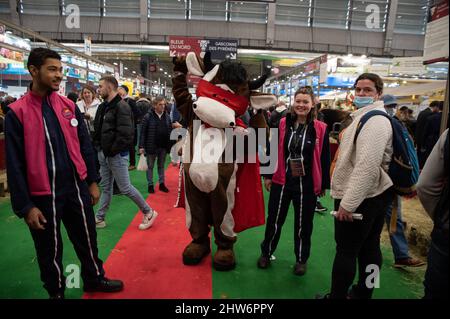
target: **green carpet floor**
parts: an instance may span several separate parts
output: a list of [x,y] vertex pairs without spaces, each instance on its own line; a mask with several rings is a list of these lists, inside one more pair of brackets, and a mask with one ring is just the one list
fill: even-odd
[[[291,207],[283,231],[278,248],[275,254],[276,258],[268,270],[260,270],[255,265],[260,253],[259,246],[264,234],[264,226],[248,230],[239,235],[235,251],[238,264],[235,270],[230,272],[213,272],[213,298],[314,298],[315,294],[327,292],[330,285],[331,269],[335,251],[333,219],[329,214],[315,214],[311,254],[307,274],[302,277],[294,276],[292,272],[295,259],[293,248],[293,212]],[[0,250],[0,298],[48,298],[40,280],[33,242],[26,225],[12,213],[9,200],[0,199],[0,240],[2,244]],[[399,270],[392,267],[392,249],[388,246],[383,248],[384,263],[381,273],[380,288],[375,291],[374,298],[420,298],[423,293],[422,282],[425,268],[408,270]],[[98,243],[100,258],[105,261],[108,256],[137,212],[137,208],[132,201],[123,196],[114,196],[107,219],[108,227],[98,231]],[[63,229],[64,249],[64,266],[71,264],[78,264],[78,260],[64,230]],[[147,195],[146,178],[143,172],[131,171],[130,175],[134,186],[145,196]],[[80,298],[82,294],[81,289],[72,288],[66,291],[66,298]],[[331,208],[331,199],[328,195],[321,202]],[[268,199],[267,192],[264,198]]]
[[[315,215],[310,259],[308,263],[308,270],[305,276],[300,277],[293,274],[293,269],[295,262],[293,230],[293,209],[292,204],[282,232],[277,250],[274,254],[275,258],[268,269],[258,269],[256,265],[257,260],[260,255],[260,244],[264,237],[265,225],[248,230],[239,235],[235,250],[237,262],[236,270],[228,273],[213,271],[213,298],[271,298],[278,299],[305,298],[309,299],[314,298],[316,294],[328,292],[331,284],[331,271],[335,253],[334,226],[333,218],[329,212]],[[381,271],[379,287],[374,293],[374,298],[389,299],[416,299],[423,297],[423,287],[422,283],[425,267],[408,269],[409,270],[392,268],[393,262],[392,249],[390,245],[382,247],[383,255],[383,265]],[[320,200],[327,207],[333,207],[331,198],[327,196]],[[269,196],[265,191],[266,208]]]

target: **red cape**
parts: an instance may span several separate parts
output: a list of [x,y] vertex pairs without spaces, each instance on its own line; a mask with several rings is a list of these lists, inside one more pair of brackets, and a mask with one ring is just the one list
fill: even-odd
[[[259,226],[265,224],[265,207],[260,175],[258,158],[256,157],[256,163],[239,163],[236,175],[235,204],[232,213],[235,222],[234,231],[238,233],[250,228]],[[178,195],[178,199],[175,207],[180,207],[185,208],[184,178],[184,174],[181,172],[179,182]],[[184,171],[184,170],[181,164],[180,170]]]

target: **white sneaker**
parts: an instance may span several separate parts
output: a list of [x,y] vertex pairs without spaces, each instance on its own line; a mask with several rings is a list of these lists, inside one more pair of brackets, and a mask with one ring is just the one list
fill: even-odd
[[106,222],[103,220],[101,220],[96,217],[95,219],[96,223],[96,228],[105,228],[106,226]]
[[155,211],[153,210],[149,213],[145,214],[142,222],[139,226],[139,230],[145,230],[151,227],[153,224],[158,215],[159,214]]

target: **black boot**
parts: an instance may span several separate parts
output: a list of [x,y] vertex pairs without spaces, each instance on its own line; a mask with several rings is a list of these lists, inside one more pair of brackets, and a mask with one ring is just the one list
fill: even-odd
[[65,297],[64,292],[57,292],[59,293],[49,294],[49,299],[61,300],[66,298]]
[[271,260],[270,262],[270,257],[262,255],[261,255],[258,260],[257,264],[258,268],[262,269],[266,269],[270,266]]
[[307,268],[307,264],[305,263],[303,263],[297,262],[294,267],[294,274],[299,276],[303,276],[306,272]]
[[85,292],[118,292],[122,290],[123,290],[123,282],[119,280],[115,280],[109,279],[105,277],[100,280],[96,283],[93,283],[85,284],[83,288]]

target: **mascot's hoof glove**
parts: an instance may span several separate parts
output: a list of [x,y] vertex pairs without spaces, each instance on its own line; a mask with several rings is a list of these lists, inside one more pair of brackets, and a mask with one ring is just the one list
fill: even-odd
[[213,264],[214,268],[218,271],[228,271],[234,269],[236,265],[234,253],[232,249],[228,249],[226,250],[222,249],[218,249],[214,256],[213,260]]
[[199,244],[191,242],[185,249],[183,253],[183,263],[186,265],[196,265],[200,263],[204,257],[205,257],[209,254],[211,250],[210,249],[209,243],[205,244]]

